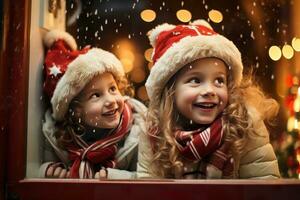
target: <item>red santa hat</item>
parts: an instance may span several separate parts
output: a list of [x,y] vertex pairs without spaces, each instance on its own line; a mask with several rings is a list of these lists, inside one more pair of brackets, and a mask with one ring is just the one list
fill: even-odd
[[157,106],[159,105],[163,89],[170,78],[184,66],[198,59],[209,57],[215,57],[224,60],[233,76],[233,80],[235,84],[239,85],[241,81],[243,68],[240,52],[233,43],[233,42],[215,32],[209,24],[204,20],[197,20],[188,25],[177,25],[163,24],[158,26],[149,32],[149,40],[154,49],[152,57],[154,64],[150,72],[150,74],[145,84],[150,101]]
[[53,114],[52,114],[55,120],[59,121],[63,120],[72,99],[78,95],[88,82],[92,80],[95,76],[107,72],[111,72],[117,80],[125,75],[123,67],[120,61],[110,52],[97,48],[90,48],[88,47],[81,50],[76,50],[77,46],[73,37],[69,34],[65,32],[56,30],[52,30],[45,35],[44,39],[44,43],[49,49],[45,57],[44,68],[45,81],[43,87],[44,91],[51,99]]

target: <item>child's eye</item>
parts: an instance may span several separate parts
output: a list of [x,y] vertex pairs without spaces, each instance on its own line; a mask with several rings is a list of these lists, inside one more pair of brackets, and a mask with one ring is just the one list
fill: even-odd
[[218,77],[220,78],[216,78],[215,83],[217,86],[223,86],[226,82],[224,78],[222,77]]
[[188,83],[197,84],[201,82],[199,78],[191,78],[188,82]]
[[111,86],[110,89],[111,92],[113,92],[117,91],[117,87],[115,86]]
[[90,97],[90,99],[96,98],[100,97],[100,94],[98,93],[93,93]]

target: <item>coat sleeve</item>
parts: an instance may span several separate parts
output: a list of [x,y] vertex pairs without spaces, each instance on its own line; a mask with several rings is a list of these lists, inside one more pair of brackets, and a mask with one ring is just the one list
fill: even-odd
[[107,168],[107,179],[135,179],[136,177],[136,173],[135,171],[131,171],[123,170],[119,169]]
[[43,151],[43,160],[39,170],[39,177],[41,178],[45,177],[45,174],[46,170],[50,164],[57,163],[62,163],[65,167],[68,162],[67,156],[66,152],[62,150],[57,146],[56,139],[54,135],[55,131],[55,127],[54,125],[55,123],[51,116],[50,110],[48,110],[45,114],[45,121],[43,124],[43,134],[44,138]]
[[150,173],[149,169],[150,167],[151,159],[153,156],[153,154],[151,146],[149,137],[146,132],[144,132],[140,134],[139,141],[138,161],[137,168],[137,178],[151,178],[152,176]]
[[239,178],[251,179],[252,178],[256,179],[279,178],[280,174],[277,159],[272,146],[269,141],[269,134],[267,129],[263,121],[259,116],[258,112],[253,108],[249,112],[250,116],[254,119],[254,127],[257,135],[250,136],[250,138],[245,147],[245,149],[241,157],[239,165]]

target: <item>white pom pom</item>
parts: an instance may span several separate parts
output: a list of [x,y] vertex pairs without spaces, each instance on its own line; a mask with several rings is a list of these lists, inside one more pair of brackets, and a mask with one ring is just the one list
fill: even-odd
[[43,41],[46,47],[49,48],[53,45],[53,43],[60,39],[64,40],[69,46],[72,50],[76,50],[77,49],[77,45],[75,40],[72,35],[64,31],[58,30],[52,30],[45,34]]
[[209,23],[205,20],[201,19],[197,19],[199,20],[196,20],[190,23],[190,25],[200,25],[204,26],[213,30],[213,29]]
[[164,31],[168,31],[173,29],[174,27],[175,29],[175,25],[172,25],[170,24],[165,23],[157,26],[153,29],[149,31],[147,35],[148,35],[150,42],[150,44],[154,47],[156,43],[156,40],[159,34]]

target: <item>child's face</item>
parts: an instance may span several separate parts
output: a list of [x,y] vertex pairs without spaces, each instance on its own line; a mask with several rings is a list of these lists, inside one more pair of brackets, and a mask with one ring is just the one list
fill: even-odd
[[80,94],[79,99],[81,103],[81,117],[84,123],[91,126],[101,128],[116,128],[119,123],[120,119],[124,106],[124,100],[118,89],[116,81],[111,73],[104,73],[93,78],[85,87]]
[[215,58],[204,58],[196,61],[190,66],[185,67],[179,74],[176,80],[175,87],[175,102],[178,110],[183,116],[197,124],[209,124],[213,122],[219,114],[223,111],[226,106],[228,102],[227,75],[227,68],[225,64],[222,60]]

